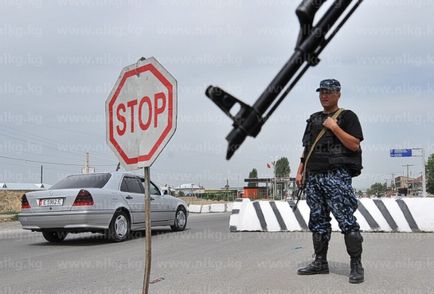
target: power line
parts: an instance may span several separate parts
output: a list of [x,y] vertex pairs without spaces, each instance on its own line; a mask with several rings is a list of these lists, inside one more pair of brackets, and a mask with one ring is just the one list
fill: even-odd
[[[25,159],[16,158],[12,157],[4,156],[0,155],[0,158],[3,158],[11,160],[15,160],[20,161],[37,163],[42,164],[60,165],[67,166],[76,166],[80,167],[84,166],[82,164],[66,163],[52,162],[40,161]],[[95,166],[113,166],[116,164],[112,164],[110,165],[92,165]]]
[[[11,138],[15,140],[20,141],[26,143],[32,143],[36,145],[40,145],[46,148],[51,149],[57,152],[65,153],[69,155],[82,155],[82,153],[77,151],[67,150],[62,150],[53,146],[54,145],[58,146],[63,144],[52,139],[45,138],[23,130],[19,130],[15,129],[15,131],[20,132],[24,134],[24,136],[17,136],[16,132],[13,132],[10,127],[9,129],[0,129],[0,134]],[[92,156],[103,160],[107,160],[108,158],[104,156],[99,156],[97,153]],[[27,138],[26,140],[21,137]],[[6,132],[11,132],[11,134]]]

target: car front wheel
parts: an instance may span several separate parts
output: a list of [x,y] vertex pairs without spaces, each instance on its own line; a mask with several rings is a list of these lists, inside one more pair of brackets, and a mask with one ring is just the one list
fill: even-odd
[[43,232],[42,233],[43,237],[49,242],[55,243],[59,243],[63,241],[66,237],[68,233],[64,232],[50,231],[45,231]]
[[181,231],[185,230],[187,222],[187,215],[184,208],[181,207],[177,209],[175,216],[174,224],[170,228],[174,231]]
[[130,222],[129,217],[126,212],[122,211],[116,211],[111,222],[109,227],[108,234],[109,239],[115,242],[121,242],[127,239],[129,235],[130,231]]

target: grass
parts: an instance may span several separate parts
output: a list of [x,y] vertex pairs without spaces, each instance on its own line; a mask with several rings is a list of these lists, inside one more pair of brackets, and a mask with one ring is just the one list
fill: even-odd
[[0,212],[0,222],[5,221],[18,221],[18,213],[20,212],[14,211],[8,211],[4,212]]
[[7,211],[3,212],[0,212],[0,216],[2,214],[6,215],[17,214],[20,212],[18,211]]

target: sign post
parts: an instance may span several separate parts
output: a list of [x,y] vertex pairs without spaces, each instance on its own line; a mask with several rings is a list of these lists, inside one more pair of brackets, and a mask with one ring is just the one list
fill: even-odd
[[152,238],[151,226],[150,193],[150,168],[145,166],[144,170],[145,202],[145,237],[146,235],[145,242],[145,264],[143,288],[142,293],[147,294],[149,289],[150,275],[151,268],[152,250],[152,241],[151,236]]
[[143,293],[148,293],[151,267],[151,220],[150,197],[150,167],[164,148],[175,132],[177,119],[177,81],[155,58],[141,58],[134,64],[124,67],[105,103],[106,113],[106,142],[119,159],[120,164],[128,171],[144,168],[145,223],[146,229],[145,256],[145,268],[143,288]]
[[[421,151],[420,157],[422,158],[422,162],[423,166],[422,171],[422,196],[425,197],[427,196],[426,191],[426,180],[425,167],[426,163],[425,160],[425,156],[424,149],[422,148],[413,148],[413,150],[417,150]],[[412,156],[416,156],[418,155],[414,155]]]
[[[426,185],[425,164],[425,158],[424,149],[422,148],[412,148],[410,149],[391,149],[390,152],[390,156],[393,157],[422,157],[422,197],[426,197]],[[416,150],[421,151],[421,155],[415,155],[412,150]],[[407,178],[408,176],[408,171],[407,173]]]
[[411,157],[412,155],[412,149],[391,149],[390,152],[390,156],[393,157]]

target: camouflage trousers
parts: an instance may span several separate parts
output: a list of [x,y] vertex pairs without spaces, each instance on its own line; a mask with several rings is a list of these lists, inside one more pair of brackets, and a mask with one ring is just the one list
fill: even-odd
[[337,168],[329,171],[309,174],[307,179],[306,192],[307,203],[310,209],[309,229],[313,232],[330,235],[331,231],[331,222],[330,212],[333,214],[339,225],[341,232],[345,234],[352,231],[359,231],[360,227],[353,213],[357,210],[358,204],[357,200],[351,184],[352,179],[347,169],[343,168]]

